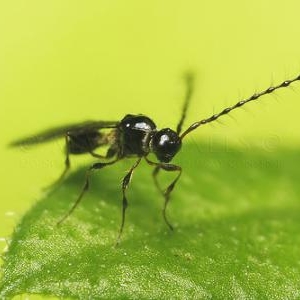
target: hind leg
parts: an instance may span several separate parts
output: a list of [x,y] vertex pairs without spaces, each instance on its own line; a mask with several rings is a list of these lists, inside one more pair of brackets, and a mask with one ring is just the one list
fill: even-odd
[[44,190],[46,191],[51,190],[51,193],[55,191],[56,189],[60,187],[60,186],[64,180],[70,168],[70,159],[69,140],[69,136],[67,133],[65,136],[65,151],[66,155],[65,162],[65,167],[62,173],[58,178],[57,180],[56,180],[48,186],[43,189]]

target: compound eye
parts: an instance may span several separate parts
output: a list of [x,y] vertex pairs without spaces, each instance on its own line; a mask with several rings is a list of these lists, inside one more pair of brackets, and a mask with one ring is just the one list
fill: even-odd
[[172,159],[179,150],[181,147],[181,141],[177,133],[174,131],[168,128],[159,131],[154,134],[152,141],[152,149],[155,154],[156,155],[158,160],[162,162],[168,162],[172,160]]

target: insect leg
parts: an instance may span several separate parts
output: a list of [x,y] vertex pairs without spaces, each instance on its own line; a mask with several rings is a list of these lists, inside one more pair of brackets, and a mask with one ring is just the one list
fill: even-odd
[[102,159],[105,158],[103,159],[108,159],[113,157],[118,154],[118,150],[114,147],[110,147],[107,152],[105,156],[101,155],[100,155],[96,153],[91,150],[89,152],[92,156],[98,158]]
[[128,173],[127,173],[123,179],[122,184],[122,192],[123,196],[122,205],[122,218],[119,233],[116,243],[116,245],[118,245],[120,241],[121,236],[123,231],[125,220],[125,212],[128,205],[128,202],[126,196],[126,190],[128,187],[134,170],[139,164],[141,160],[141,157],[140,157],[131,168]]
[[157,177],[160,170],[160,167],[158,166],[156,166],[153,171],[152,174],[155,185],[159,191],[162,195],[163,196],[164,196],[164,192],[159,183]]
[[117,150],[113,148],[109,148],[106,154],[107,155],[101,155],[97,153],[96,153],[93,151],[89,151],[89,152],[92,156],[97,158],[101,158],[104,159],[102,158],[108,159],[113,157],[118,154],[118,151]]
[[110,162],[104,163],[96,163],[91,166],[87,171],[86,176],[85,183],[83,187],[79,196],[70,209],[57,223],[57,225],[60,225],[67,217],[71,215],[71,214],[78,205],[82,199],[86,191],[88,190],[89,186],[89,181],[92,171],[95,170],[101,169],[105,167],[113,164],[119,160],[120,159],[116,159],[116,160]]
[[59,178],[58,177],[57,183],[60,183],[64,178],[70,168],[70,160],[69,155],[70,157],[69,142],[69,135],[67,134],[65,135],[66,149],[66,155],[65,164],[65,168],[63,172]]
[[151,161],[146,158],[145,159],[148,164],[156,166],[153,173],[153,176],[155,179],[156,184],[159,188],[161,190],[157,180],[156,177],[160,169],[162,169],[166,171],[168,171],[175,172],[173,171],[179,172],[177,176],[176,177],[166,189],[166,190],[162,192],[165,199],[163,209],[162,211],[163,217],[166,223],[171,230],[173,230],[173,227],[168,220],[166,214],[167,205],[168,205],[170,199],[170,195],[180,177],[182,172],[182,168],[180,166],[172,164],[164,163],[156,163]]
[[107,157],[96,153],[92,151],[89,151],[89,152],[93,157],[102,159],[107,158]]
[[56,180],[48,186],[43,188],[45,191],[50,190],[51,190],[51,194],[52,193],[60,186],[64,179],[70,168],[70,160],[69,155],[70,157],[69,142],[69,137],[67,133],[65,136],[65,151],[66,153],[65,166],[64,170],[57,180]]

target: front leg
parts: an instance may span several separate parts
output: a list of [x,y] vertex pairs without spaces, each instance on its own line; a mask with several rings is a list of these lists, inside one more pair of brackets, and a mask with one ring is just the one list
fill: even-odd
[[160,166],[156,166],[153,170],[152,175],[155,185],[160,193],[163,195],[161,196],[164,196],[164,192],[158,181],[157,177],[160,170]]
[[[168,220],[166,214],[167,205],[168,205],[170,199],[170,195],[180,177],[182,172],[182,168],[180,166],[172,164],[164,163],[159,163],[153,162],[149,160],[145,157],[145,159],[149,165],[151,165],[155,166],[155,168],[153,172],[153,176],[155,184],[162,193],[165,199],[164,204],[162,211],[163,217],[166,223],[171,230],[173,230],[173,226],[171,224]],[[160,169],[162,169],[166,171],[175,171],[179,172],[175,179],[174,179],[168,187],[164,191],[161,189],[157,179],[157,176]]]

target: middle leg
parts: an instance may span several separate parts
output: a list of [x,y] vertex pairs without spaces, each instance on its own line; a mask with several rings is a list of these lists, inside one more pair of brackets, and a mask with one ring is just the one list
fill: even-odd
[[123,179],[122,184],[122,192],[123,196],[122,203],[122,216],[121,223],[118,236],[116,243],[116,245],[118,245],[122,234],[125,222],[125,212],[128,205],[128,203],[126,195],[126,189],[128,188],[130,181],[132,177],[133,171],[136,169],[140,162],[142,158],[140,157],[130,169]]

